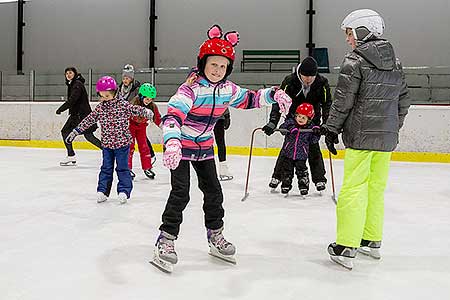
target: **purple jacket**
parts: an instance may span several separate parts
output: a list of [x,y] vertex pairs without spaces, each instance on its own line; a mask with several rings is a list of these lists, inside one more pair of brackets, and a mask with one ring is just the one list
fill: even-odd
[[288,129],[289,133],[285,135],[285,138],[281,152],[282,155],[289,158],[293,160],[307,160],[309,151],[309,145],[311,144],[318,143],[320,137],[310,132],[302,132],[302,129],[309,129],[314,128],[312,124],[300,127],[293,118],[287,118],[284,123],[279,127],[282,129]]

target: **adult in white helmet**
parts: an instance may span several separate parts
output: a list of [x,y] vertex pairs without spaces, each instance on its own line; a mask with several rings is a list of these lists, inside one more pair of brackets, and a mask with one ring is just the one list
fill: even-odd
[[388,41],[381,38],[385,27],[382,17],[375,11],[368,9],[361,9],[351,13],[342,21],[341,28],[345,31],[346,40],[352,49],[345,57],[341,67],[334,98],[327,121],[323,128],[326,144],[330,152],[337,154],[334,144],[338,143],[338,134],[342,133],[343,142],[345,146],[344,177],[337,204],[337,241],[329,245],[328,250],[331,260],[351,270],[357,250],[376,259],[380,258],[379,249],[381,245],[384,215],[384,191],[386,186],[391,153],[398,145],[399,130],[402,126],[410,104],[407,87],[401,64],[396,57],[392,46]]

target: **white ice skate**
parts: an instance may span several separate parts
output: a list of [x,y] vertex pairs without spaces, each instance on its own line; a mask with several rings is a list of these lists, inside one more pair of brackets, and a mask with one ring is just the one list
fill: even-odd
[[149,262],[162,271],[168,273],[173,273],[173,265],[177,263],[178,259],[177,260],[177,255],[174,248],[174,242],[175,236],[169,234],[165,232],[161,232],[158,238],[155,246],[153,259]]
[[380,246],[381,248],[381,241],[371,241],[363,240],[362,239],[360,248],[358,248],[358,253],[360,253],[366,255],[370,257],[378,260],[381,259]]
[[60,162],[60,166],[76,166],[76,157],[75,155],[73,156],[68,156],[64,159],[61,161]]
[[236,260],[234,256],[236,252],[235,246],[226,240],[222,234],[223,228],[215,230],[207,229],[207,234],[209,249],[210,249],[209,254],[214,257],[216,257],[224,261],[234,264],[236,264]]
[[340,265],[349,270],[352,270],[353,266],[353,261],[356,255],[356,249],[354,248],[346,247],[333,243],[328,246],[328,252],[332,261]]
[[219,162],[219,180],[221,181],[225,181],[232,180],[234,177],[230,174],[226,161],[222,161],[224,162]]
[[101,192],[97,192],[97,203],[102,203],[108,200],[108,198],[105,194]]
[[128,198],[126,194],[122,192],[118,194],[118,197],[120,204],[126,204],[128,202]]

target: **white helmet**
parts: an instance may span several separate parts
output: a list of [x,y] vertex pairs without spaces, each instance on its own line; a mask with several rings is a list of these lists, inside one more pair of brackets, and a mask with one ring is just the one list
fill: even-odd
[[363,42],[372,37],[380,37],[383,33],[385,26],[383,18],[376,12],[372,10],[368,9],[360,9],[352,12],[346,16],[341,25],[341,29],[346,30],[347,28],[351,28],[354,36],[357,41]]

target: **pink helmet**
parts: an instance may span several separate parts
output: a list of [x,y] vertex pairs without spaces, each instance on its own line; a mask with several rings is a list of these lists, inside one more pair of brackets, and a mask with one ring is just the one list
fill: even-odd
[[103,91],[113,91],[117,90],[117,84],[115,80],[115,79],[110,76],[104,76],[100,78],[99,79],[96,84],[96,91],[97,93]]

